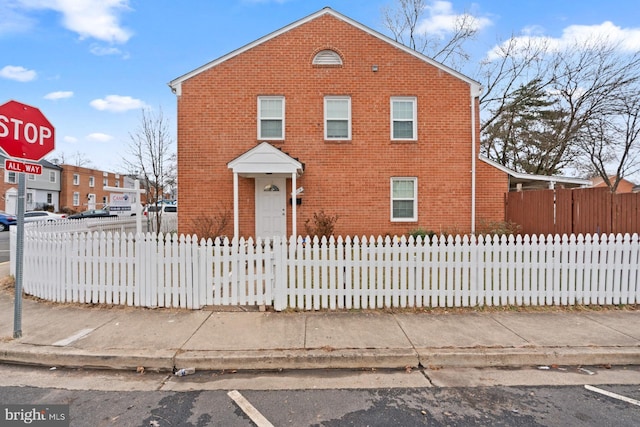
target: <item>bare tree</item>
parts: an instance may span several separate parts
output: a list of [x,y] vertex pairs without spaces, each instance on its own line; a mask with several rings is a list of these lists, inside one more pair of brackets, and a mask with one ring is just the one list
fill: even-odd
[[[585,166],[608,181],[609,171],[613,171],[618,178],[609,186],[614,189],[621,177],[638,171],[637,128],[637,96],[630,95],[640,93],[640,52],[625,54],[620,45],[596,36],[588,40],[576,41],[570,47],[553,44],[546,38],[513,36],[495,47],[479,65],[475,78],[484,87],[480,97],[481,115],[482,154],[517,171],[538,174],[556,174],[569,167]],[[423,24],[432,2],[426,0],[396,0],[394,7],[383,9],[384,24],[398,42],[453,67],[460,62],[468,62],[469,58],[464,49],[464,44],[474,39],[477,29],[476,18],[467,13],[458,16],[452,32],[445,39],[424,31]]]
[[53,157],[51,158],[51,162],[58,165],[67,164],[80,167],[91,167],[92,163],[85,153],[77,151],[72,155],[70,156],[63,152],[58,153]]
[[[627,98],[627,93],[637,93],[640,81],[639,71],[640,63],[640,54],[624,55],[618,46],[605,40],[595,38],[561,49],[549,49],[546,45],[531,44],[519,46],[516,39],[502,45],[496,58],[483,64],[486,89],[480,100],[483,107],[482,130],[483,153],[494,160],[523,172],[553,174],[565,167],[589,164],[593,167],[594,163],[591,157],[601,155],[600,162],[609,166],[613,154],[602,146],[598,148],[596,134],[612,129],[610,122],[619,123],[624,110],[620,108],[620,99]],[[529,126],[534,129],[546,129],[535,138],[526,138],[534,133],[520,133],[514,147],[504,147],[505,141],[499,132],[504,130],[503,124],[515,117],[530,113],[525,110],[527,104],[514,102],[523,86],[534,81],[538,90],[536,96],[545,98],[548,102],[540,102],[539,108],[552,109],[554,113],[545,115],[541,110],[536,116],[529,115]],[[533,165],[541,159],[536,160],[537,150],[530,150],[543,138],[546,142],[544,167],[530,169],[517,167],[523,164]],[[517,155],[533,154],[531,161],[522,163]],[[553,126],[546,126],[544,120],[553,117]],[[589,147],[589,143],[597,145]]]
[[609,114],[596,116],[585,126],[580,143],[580,147],[587,155],[585,169],[594,175],[599,176],[611,191],[615,193],[621,180],[628,176],[640,171],[640,94],[634,91],[622,93],[616,108],[612,109]]
[[477,21],[475,17],[467,12],[456,16],[449,34],[443,37],[429,33],[422,28],[421,23],[427,10],[427,0],[396,0],[395,6],[383,8],[383,24],[392,34],[396,41],[453,68],[459,68],[468,62],[470,57],[464,47],[465,43],[475,38],[477,31]]
[[[161,109],[156,112],[144,108],[141,112],[139,126],[135,131],[130,133],[129,153],[132,157],[123,159],[130,172],[142,178],[142,182],[146,191],[146,198],[147,204],[158,204],[164,197],[168,185],[175,185],[175,168],[171,161],[176,157],[171,151],[174,144],[174,140],[170,133],[167,119],[165,118]],[[156,230],[160,230],[161,220],[161,213],[157,212],[155,219],[156,223]]]

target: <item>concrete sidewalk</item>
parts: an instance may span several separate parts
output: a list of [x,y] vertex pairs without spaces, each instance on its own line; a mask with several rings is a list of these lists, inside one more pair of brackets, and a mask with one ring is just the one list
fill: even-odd
[[197,310],[153,309],[114,307],[97,307],[51,303],[23,297],[22,338],[13,339],[14,319],[14,303],[12,293],[0,289],[0,362],[57,366],[135,370],[139,366],[154,370],[170,370],[176,367],[194,367],[199,370],[248,369],[388,368],[457,366],[474,367],[552,365],[621,365],[640,364],[640,312],[623,310],[577,311],[547,309],[538,311],[446,312],[438,310],[433,312],[276,312]]

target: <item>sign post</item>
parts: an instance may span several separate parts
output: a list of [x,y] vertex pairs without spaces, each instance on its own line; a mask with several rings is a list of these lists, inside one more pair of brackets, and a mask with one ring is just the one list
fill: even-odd
[[24,246],[24,218],[26,186],[24,173],[42,174],[42,166],[22,161],[36,162],[55,149],[55,136],[54,128],[41,111],[37,108],[12,100],[0,105],[0,149],[6,153],[9,158],[5,163],[6,170],[15,171],[18,175],[18,196],[17,219],[15,294],[14,303],[14,325],[13,338],[20,338],[22,334],[22,293]]

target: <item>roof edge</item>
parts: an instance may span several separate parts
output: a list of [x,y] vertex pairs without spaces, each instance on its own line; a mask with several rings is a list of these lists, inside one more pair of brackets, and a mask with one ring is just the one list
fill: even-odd
[[479,159],[484,162],[516,178],[523,179],[528,179],[537,181],[541,181],[563,183],[569,183],[579,185],[592,185],[591,180],[587,179],[559,176],[537,175],[517,172],[482,155],[478,155]]
[[181,95],[181,84],[185,81],[213,67],[278,36],[319,17],[328,14],[349,24],[422,60],[449,74],[466,82],[472,87],[474,96],[481,91],[481,84],[469,77],[439,62],[398,42],[383,34],[340,13],[329,7],[325,7],[318,11],[287,25],[243,46],[205,64],[170,81],[168,85],[176,95]]

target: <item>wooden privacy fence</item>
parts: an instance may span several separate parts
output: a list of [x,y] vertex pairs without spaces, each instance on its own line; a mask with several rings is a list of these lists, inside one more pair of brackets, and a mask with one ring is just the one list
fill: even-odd
[[505,219],[519,225],[521,234],[595,234],[640,233],[640,193],[626,193],[616,194],[612,193],[606,188],[587,188],[583,189],[563,189],[510,192],[505,195]]
[[151,307],[177,307],[197,309],[203,306],[226,305],[273,305],[276,311],[292,308],[303,310],[405,307],[444,307],[530,305],[586,305],[637,304],[639,288],[640,243],[638,235],[504,236],[455,237],[426,239],[357,238],[248,240],[198,241],[196,237],[149,233],[136,235],[121,233],[47,233],[25,230],[23,287],[26,293],[51,301],[117,304]]

